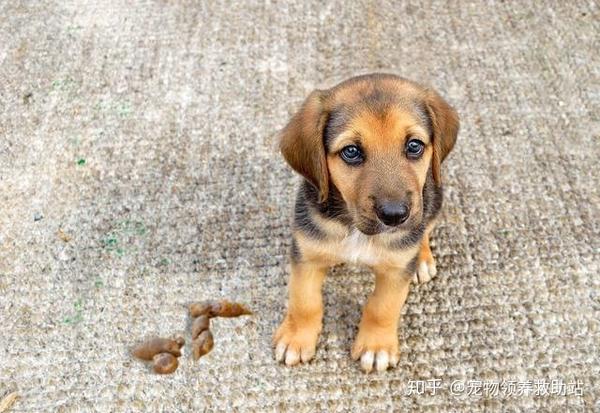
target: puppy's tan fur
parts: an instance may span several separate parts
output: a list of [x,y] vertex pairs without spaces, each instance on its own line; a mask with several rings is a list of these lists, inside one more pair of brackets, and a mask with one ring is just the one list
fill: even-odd
[[[429,236],[441,205],[441,163],[454,146],[459,126],[457,114],[436,92],[393,75],[374,74],[352,78],[328,90],[317,90],[310,95],[282,132],[280,139],[281,150],[288,163],[305,178],[296,201],[288,308],[286,316],[274,336],[277,358],[290,365],[308,361],[314,356],[323,316],[321,289],[328,268],[340,262],[354,262],[369,265],[376,277],[375,289],[365,305],[359,331],[352,350],[352,358],[359,359],[364,370],[384,370],[398,361],[397,327],[400,311],[406,299],[411,278],[426,282],[435,272],[435,264],[429,244]],[[388,199],[402,202],[410,208],[410,216],[399,225],[390,226],[380,219],[379,204]],[[360,164],[349,164],[340,154],[349,145],[360,147],[363,159]],[[425,144],[419,159],[409,157],[406,152],[407,142],[415,139]]]

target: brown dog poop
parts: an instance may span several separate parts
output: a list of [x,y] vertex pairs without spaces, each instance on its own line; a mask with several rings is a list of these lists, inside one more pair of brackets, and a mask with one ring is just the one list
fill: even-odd
[[181,349],[186,342],[181,336],[173,339],[154,337],[138,345],[133,349],[132,354],[139,359],[153,362],[154,371],[159,374],[168,374],[172,373],[177,369],[178,365],[177,357],[181,357]]
[[[214,300],[208,300],[191,304],[189,310],[193,320],[191,328],[192,336],[192,355],[195,361],[210,352],[214,346],[214,338],[210,330],[211,318],[218,317],[234,317],[253,314],[245,305],[225,300],[218,301]],[[182,337],[170,338],[153,337],[133,347],[132,354],[139,359],[152,362],[154,371],[158,374],[172,374],[178,367],[178,359],[181,355],[181,348],[185,345],[185,341]]]
[[216,317],[236,317],[244,315],[251,315],[252,313],[245,305],[225,300],[218,301],[212,300],[208,300],[191,304],[189,308],[190,314],[194,319],[192,323],[192,351],[194,360],[197,360],[211,351],[214,346],[214,339],[210,329],[210,319]]
[[196,318],[195,318],[192,324],[192,339],[196,339],[200,334],[201,333],[206,330],[209,330],[210,326],[210,321],[209,317],[205,315],[202,315]]
[[138,345],[133,349],[132,354],[136,357],[142,360],[151,361],[156,354],[163,353],[169,353],[176,357],[181,357],[181,348],[185,342],[181,337],[174,339],[169,339],[157,337],[154,337]]
[[153,358],[153,368],[156,373],[161,374],[171,374],[177,369],[178,365],[178,359],[170,353],[158,353]]
[[215,317],[236,317],[244,315],[250,315],[253,313],[244,305],[239,303],[231,302],[227,300],[215,301],[214,299],[191,304],[189,309],[191,317],[198,317],[204,315],[210,318]]
[[193,356],[194,360],[197,360],[208,353],[212,350],[214,345],[214,341],[212,333],[208,330],[204,330],[199,336],[192,341],[192,348]]

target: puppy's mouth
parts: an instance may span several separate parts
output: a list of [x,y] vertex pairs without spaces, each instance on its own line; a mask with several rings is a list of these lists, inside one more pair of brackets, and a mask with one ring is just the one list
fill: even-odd
[[356,228],[361,232],[366,235],[370,236],[379,234],[385,231],[385,227],[376,221],[368,219],[370,220],[362,220],[359,222],[355,223]]
[[379,221],[368,218],[362,218],[361,220],[355,223],[356,228],[361,232],[366,235],[370,236],[385,233],[391,233],[402,230],[407,228],[407,225],[393,226],[388,226],[384,224]]
[[419,225],[419,217],[415,215],[410,217],[402,224],[395,226],[389,226],[384,224],[379,220],[368,217],[362,216],[355,220],[354,226],[361,232],[366,235],[371,236],[386,233],[390,234],[392,233],[409,231]]

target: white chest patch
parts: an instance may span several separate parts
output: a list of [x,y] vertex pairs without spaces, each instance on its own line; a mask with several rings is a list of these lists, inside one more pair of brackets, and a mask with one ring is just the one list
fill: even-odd
[[341,241],[340,256],[344,261],[355,263],[359,263],[367,265],[376,265],[382,259],[381,254],[381,248],[377,248],[372,238],[369,237],[355,229],[345,238]]

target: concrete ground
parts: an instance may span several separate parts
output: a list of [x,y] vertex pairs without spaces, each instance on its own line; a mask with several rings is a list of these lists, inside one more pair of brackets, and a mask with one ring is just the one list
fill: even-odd
[[[370,411],[600,411],[600,219],[599,207],[600,105],[599,10],[596,1],[325,2],[63,1],[0,1],[0,397],[16,390],[20,397],[10,411]],[[274,363],[269,342],[285,308],[291,210],[297,178],[273,149],[273,136],[309,92],[354,74],[389,70],[436,87],[458,110],[463,121],[458,144],[445,166],[446,202],[434,242],[439,274],[431,283],[412,289],[399,330],[402,354],[398,369],[365,376],[348,357],[362,305],[372,286],[372,276],[362,268],[335,267],[325,286],[326,317],[315,361],[292,370]],[[176,374],[163,378],[129,356],[129,347],[145,335],[188,333],[187,302],[220,296],[248,303],[257,315],[214,323],[215,350],[197,363],[185,355]],[[442,387],[434,394],[409,394],[417,380],[438,380]],[[495,382],[504,387],[496,395],[488,388]],[[465,391],[450,387],[455,380],[465,384]]]

